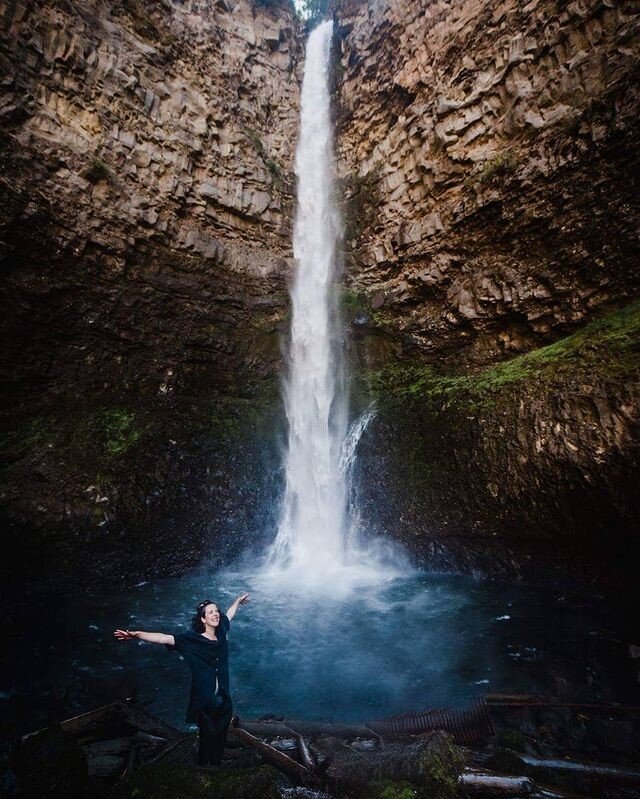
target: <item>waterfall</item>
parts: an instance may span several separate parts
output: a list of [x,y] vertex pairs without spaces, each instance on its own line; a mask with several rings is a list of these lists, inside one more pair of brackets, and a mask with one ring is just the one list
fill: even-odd
[[268,568],[272,572],[287,573],[294,579],[318,584],[337,573],[343,578],[361,570],[367,560],[367,570],[371,571],[371,559],[358,552],[355,528],[356,512],[349,502],[349,481],[358,441],[372,415],[369,410],[348,427],[348,399],[343,364],[340,324],[336,324],[337,312],[333,288],[340,221],[333,197],[333,139],[330,113],[329,74],[332,22],[328,21],[318,26],[308,39],[301,99],[301,125],[296,155],[297,203],[293,241],[296,272],[291,294],[292,315],[288,373],[284,388],[284,399],[288,425],[288,440],[285,463],[286,481],[277,534],[268,556]]
[[286,485],[278,532],[272,553],[274,561],[305,571],[315,562],[320,568],[343,562],[346,506],[346,489],[341,467],[342,449],[346,434],[346,398],[338,365],[337,349],[332,333],[333,310],[332,291],[339,220],[332,198],[333,147],[328,80],[332,26],[331,21],[323,23],[312,32],[308,40],[301,100],[301,126],[296,156],[297,204],[293,241],[296,275],[291,294],[292,312],[289,372],[284,393],[289,432],[286,460]]

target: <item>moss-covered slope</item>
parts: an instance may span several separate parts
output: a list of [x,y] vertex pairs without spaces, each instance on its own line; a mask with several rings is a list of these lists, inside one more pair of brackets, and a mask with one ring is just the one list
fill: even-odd
[[361,378],[376,398],[379,412],[364,441],[358,487],[373,521],[402,540],[433,566],[460,566],[490,573],[547,574],[581,571],[596,552],[598,564],[615,572],[635,549],[640,511],[637,488],[640,462],[638,421],[640,408],[640,302],[587,324],[582,330],[553,344],[474,373],[444,374],[425,364],[390,365]]

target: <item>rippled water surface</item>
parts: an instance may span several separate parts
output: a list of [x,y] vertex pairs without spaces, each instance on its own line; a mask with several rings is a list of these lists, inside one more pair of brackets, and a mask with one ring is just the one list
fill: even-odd
[[171,632],[187,628],[194,603],[205,598],[219,601],[225,610],[240,590],[251,591],[251,603],[239,611],[230,631],[231,681],[235,711],[246,718],[266,715],[362,721],[404,711],[466,701],[487,691],[537,692],[589,701],[637,701],[637,664],[629,655],[630,640],[623,613],[604,598],[530,587],[483,582],[471,578],[418,573],[362,588],[345,597],[331,584],[312,596],[276,589],[246,573],[208,574],[202,570],[181,578],[141,584],[125,594],[67,599],[63,596],[32,598],[28,606],[38,612],[13,618],[10,656],[2,668],[3,717],[12,714],[30,725],[41,719],[54,697],[60,711],[69,715],[134,692],[156,715],[182,726],[189,685],[189,671],[179,657],[160,646],[136,642],[117,642],[111,635],[115,627]]

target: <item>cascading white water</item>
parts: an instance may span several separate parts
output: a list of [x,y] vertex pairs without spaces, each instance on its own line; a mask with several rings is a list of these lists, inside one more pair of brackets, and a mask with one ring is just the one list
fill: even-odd
[[328,81],[332,22],[323,23],[312,32],[308,40],[301,100],[301,126],[296,156],[297,204],[293,244],[297,270],[292,293],[292,317],[289,373],[285,389],[285,404],[289,428],[289,436],[286,463],[286,487],[278,533],[271,555],[272,562],[305,571],[312,565],[321,572],[343,562],[346,515],[346,491],[341,459],[346,432],[346,403],[344,391],[339,390],[338,359],[332,336],[332,290],[339,219],[332,201],[333,148]]
[[293,246],[297,272],[292,290],[292,317],[288,375],[284,395],[289,431],[286,459],[286,483],[277,535],[268,557],[268,573],[286,574],[307,586],[326,584],[327,578],[340,574],[340,588],[381,576],[378,562],[357,546],[357,510],[349,507],[349,480],[357,443],[373,413],[367,410],[349,429],[347,395],[342,367],[342,349],[334,334],[336,318],[333,287],[340,219],[333,200],[333,143],[328,82],[332,25],[329,20],[316,28],[308,39],[301,100],[301,126],[296,156],[297,202]]

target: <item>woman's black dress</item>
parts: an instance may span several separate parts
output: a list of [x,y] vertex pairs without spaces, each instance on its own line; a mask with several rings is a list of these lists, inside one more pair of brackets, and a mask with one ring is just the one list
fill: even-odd
[[221,621],[216,633],[218,641],[212,641],[201,634],[191,631],[174,633],[175,644],[166,646],[169,650],[179,652],[191,669],[192,679],[189,702],[185,721],[198,724],[200,736],[198,765],[219,765],[222,758],[227,731],[232,715],[232,706],[229,685],[228,650],[226,635],[231,623],[225,614],[221,614]]

